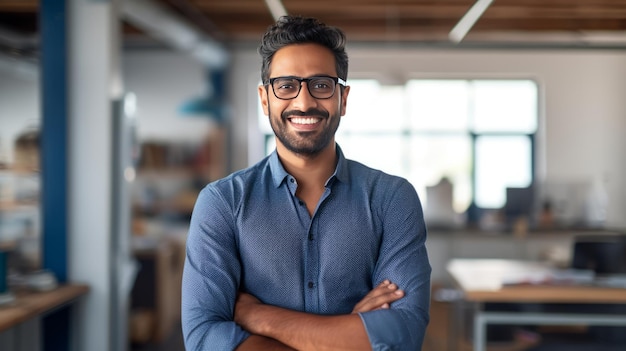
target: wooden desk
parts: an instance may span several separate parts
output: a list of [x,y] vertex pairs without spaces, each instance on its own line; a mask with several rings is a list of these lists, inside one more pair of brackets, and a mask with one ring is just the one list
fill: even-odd
[[42,315],[55,309],[65,305],[82,296],[88,293],[89,289],[88,285],[78,284],[70,284],[68,285],[63,285],[51,291],[46,292],[26,293],[16,293],[16,299],[11,303],[6,305],[0,306],[0,332],[15,326],[38,315]]
[[490,302],[521,303],[577,303],[594,304],[611,303],[626,304],[626,288],[606,287],[589,284],[582,285],[576,284],[566,284],[558,285],[550,284],[506,285],[506,281],[522,279],[524,277],[534,278],[548,276],[557,270],[553,267],[547,264],[535,262],[493,259],[452,259],[447,266],[447,270],[463,293],[464,300],[475,304],[473,340],[474,346],[474,351],[484,351],[486,346],[486,324],[497,324],[522,325],[528,324],[545,325],[619,325],[626,326],[626,316],[618,315],[567,313],[556,314],[545,312],[530,313],[520,312],[486,312],[481,310],[480,304]]

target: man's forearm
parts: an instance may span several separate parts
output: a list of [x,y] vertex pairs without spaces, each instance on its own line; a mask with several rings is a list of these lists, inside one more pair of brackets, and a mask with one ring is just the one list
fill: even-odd
[[265,336],[279,341],[300,351],[311,350],[370,350],[371,348],[368,337],[363,324],[358,314],[353,314],[333,316],[324,316],[289,310],[269,305],[255,304],[249,312],[245,321],[241,321],[243,328],[254,334]]
[[236,348],[236,351],[294,351],[296,350],[278,341],[264,336],[256,335],[251,335],[242,343]]

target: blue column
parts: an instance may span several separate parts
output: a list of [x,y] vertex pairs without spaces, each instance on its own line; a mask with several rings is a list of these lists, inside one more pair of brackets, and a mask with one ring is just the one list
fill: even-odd
[[[68,135],[68,95],[67,72],[67,18],[66,0],[40,0],[40,50],[41,104],[42,123],[40,151],[41,157],[41,184],[42,238],[41,247],[43,267],[53,272],[61,284],[67,281],[68,229],[67,175],[68,171],[67,151]],[[42,323],[43,350],[66,351],[70,349],[70,332],[69,328],[70,310],[66,307],[43,318]]]
[[41,56],[40,60],[41,74],[42,127],[41,142],[42,222],[43,237],[42,248],[43,268],[51,270],[62,283],[67,281],[67,226],[68,221],[67,210],[67,166],[68,98],[67,69],[67,43],[66,6],[65,1],[53,0],[41,0],[40,5],[40,14]]

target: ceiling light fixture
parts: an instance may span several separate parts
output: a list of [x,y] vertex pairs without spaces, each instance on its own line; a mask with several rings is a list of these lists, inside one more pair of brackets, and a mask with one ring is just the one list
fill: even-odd
[[454,27],[449,34],[449,39],[454,42],[457,43],[461,42],[466,35],[475,23],[489,6],[493,0],[477,0],[476,2],[461,19]]
[[205,35],[195,27],[189,24],[182,16],[169,10],[158,2],[153,0],[132,0],[132,1],[121,1],[121,14],[125,20],[143,31],[147,34],[170,45],[179,50],[186,52],[211,68],[220,69],[224,67],[228,64],[229,54],[227,50],[223,47],[221,43],[214,39]]
[[265,0],[265,2],[271,13],[273,17],[276,22],[280,17],[288,15],[287,14],[287,12],[284,7],[281,1],[282,0]]

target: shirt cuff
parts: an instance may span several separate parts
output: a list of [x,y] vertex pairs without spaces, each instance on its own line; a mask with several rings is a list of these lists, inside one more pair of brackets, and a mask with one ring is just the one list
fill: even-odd
[[418,326],[412,325],[404,318],[403,313],[397,310],[385,309],[366,312],[359,314],[364,324],[373,351],[385,351],[418,350],[422,343],[416,344],[416,340],[412,340],[411,334],[418,334]]

